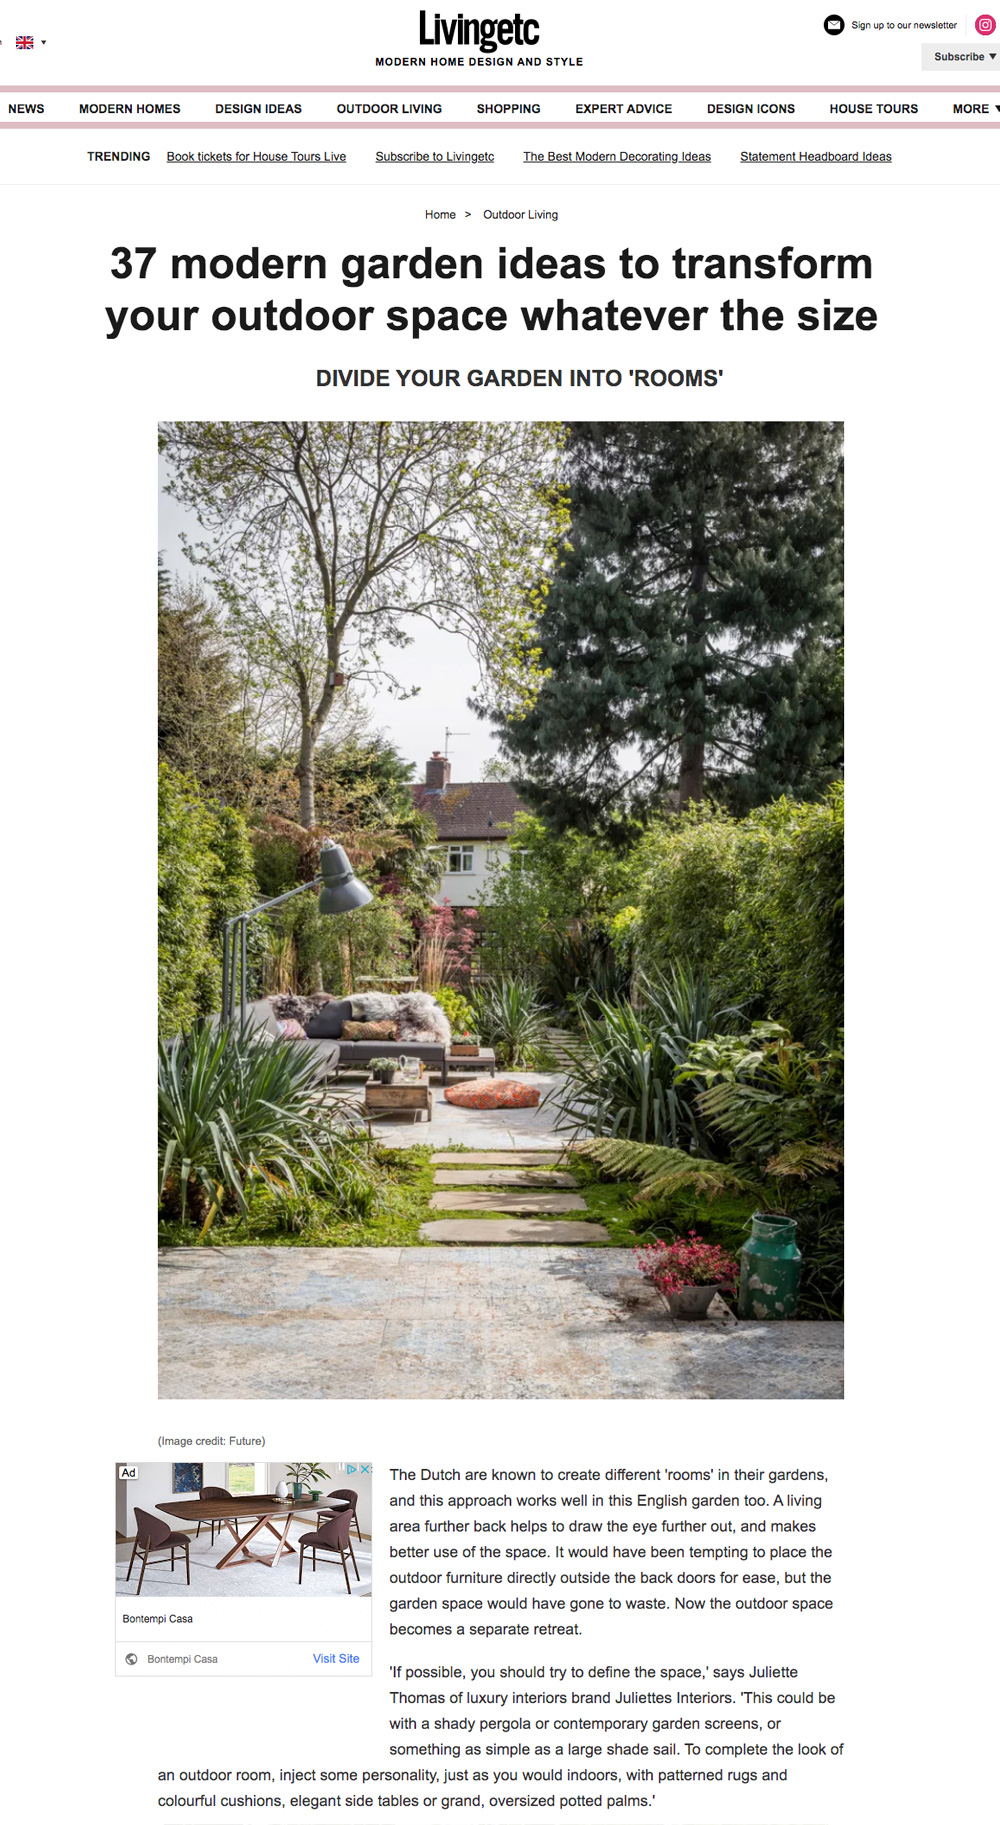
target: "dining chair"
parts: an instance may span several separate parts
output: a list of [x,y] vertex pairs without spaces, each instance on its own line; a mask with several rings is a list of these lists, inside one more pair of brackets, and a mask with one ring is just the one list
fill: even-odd
[[301,1586],[304,1554],[308,1548],[312,1551],[312,1567],[315,1572],[317,1551],[331,1555],[339,1554],[349,1595],[351,1589],[345,1554],[345,1546],[350,1555],[356,1577],[360,1576],[355,1560],[350,1537],[350,1515],[346,1510],[326,1521],[319,1529],[300,1536],[299,1544],[299,1582]]
[[147,1563],[165,1564],[167,1559],[152,1559],[152,1553],[169,1549],[171,1570],[175,1568],[175,1553],[183,1549],[188,1583],[190,1586],[189,1535],[172,1531],[168,1523],[145,1511],[135,1507],[136,1535],[127,1575],[128,1583],[137,1554],[142,1566],[136,1594],[141,1594],[143,1580]]
[[[327,1501],[334,1500],[348,1502],[350,1511],[348,1519],[353,1520],[359,1541],[363,1538],[357,1516],[358,1492],[350,1487],[327,1492]],[[326,1510],[321,1510],[321,1515],[328,1516],[336,1511]]]
[[[210,1486],[202,1488],[198,1497],[202,1500],[230,1500],[230,1492],[226,1489],[219,1486]],[[210,1527],[210,1545],[214,1545],[216,1528],[222,1533],[225,1523],[220,1520],[211,1519],[207,1523]],[[236,1534],[239,1539],[237,1519],[233,1518],[231,1522]],[[196,1535],[200,1534],[200,1530],[203,1522],[199,1519]]]

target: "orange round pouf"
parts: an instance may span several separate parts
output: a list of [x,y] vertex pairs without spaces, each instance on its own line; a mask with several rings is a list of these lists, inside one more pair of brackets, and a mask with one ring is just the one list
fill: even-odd
[[530,1086],[511,1079],[501,1079],[486,1081],[470,1081],[445,1089],[445,1099],[454,1105],[477,1109],[512,1108],[527,1108],[539,1106],[540,1092],[538,1086]]

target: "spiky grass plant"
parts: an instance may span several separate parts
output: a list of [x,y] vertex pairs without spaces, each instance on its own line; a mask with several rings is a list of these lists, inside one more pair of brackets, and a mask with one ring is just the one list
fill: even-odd
[[532,982],[507,976],[479,986],[472,995],[472,1008],[475,1027],[485,1044],[495,1049],[498,1060],[504,1068],[530,1069],[537,1053],[544,1048],[547,1011],[543,1005],[537,988]]
[[324,1170],[323,1134],[331,1115],[315,1102],[316,1060],[311,1048],[266,1041],[258,1032],[206,1026],[169,1045],[159,1044],[158,1063],[159,1186],[161,1202],[182,1220],[190,1217],[206,1235],[221,1208],[245,1211],[247,1186],[257,1179],[294,1193],[308,1177]]
[[627,1138],[642,1144],[713,1153],[710,1139],[698,1117],[694,1089],[677,1083],[677,1072],[685,1064],[691,1044],[726,1026],[740,1010],[717,1007],[710,983],[701,975],[680,964],[673,971],[658,977],[642,976],[638,982],[638,1005],[595,998],[590,1006],[577,1007],[582,1043],[576,1046],[564,1080],[546,1099],[557,1110],[557,1125],[583,1133]]

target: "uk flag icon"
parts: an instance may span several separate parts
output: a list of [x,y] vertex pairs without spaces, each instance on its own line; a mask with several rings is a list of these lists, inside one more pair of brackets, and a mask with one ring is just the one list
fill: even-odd
[[34,48],[34,39],[32,35],[21,35],[16,37],[16,48],[20,50],[29,50]]

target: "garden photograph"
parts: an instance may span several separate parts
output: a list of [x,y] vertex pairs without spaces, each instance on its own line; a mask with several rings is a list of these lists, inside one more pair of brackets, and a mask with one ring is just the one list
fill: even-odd
[[158,436],[158,1215],[160,1397],[335,1399],[842,1399],[844,1304],[844,428],[839,422],[605,422],[163,422]]

